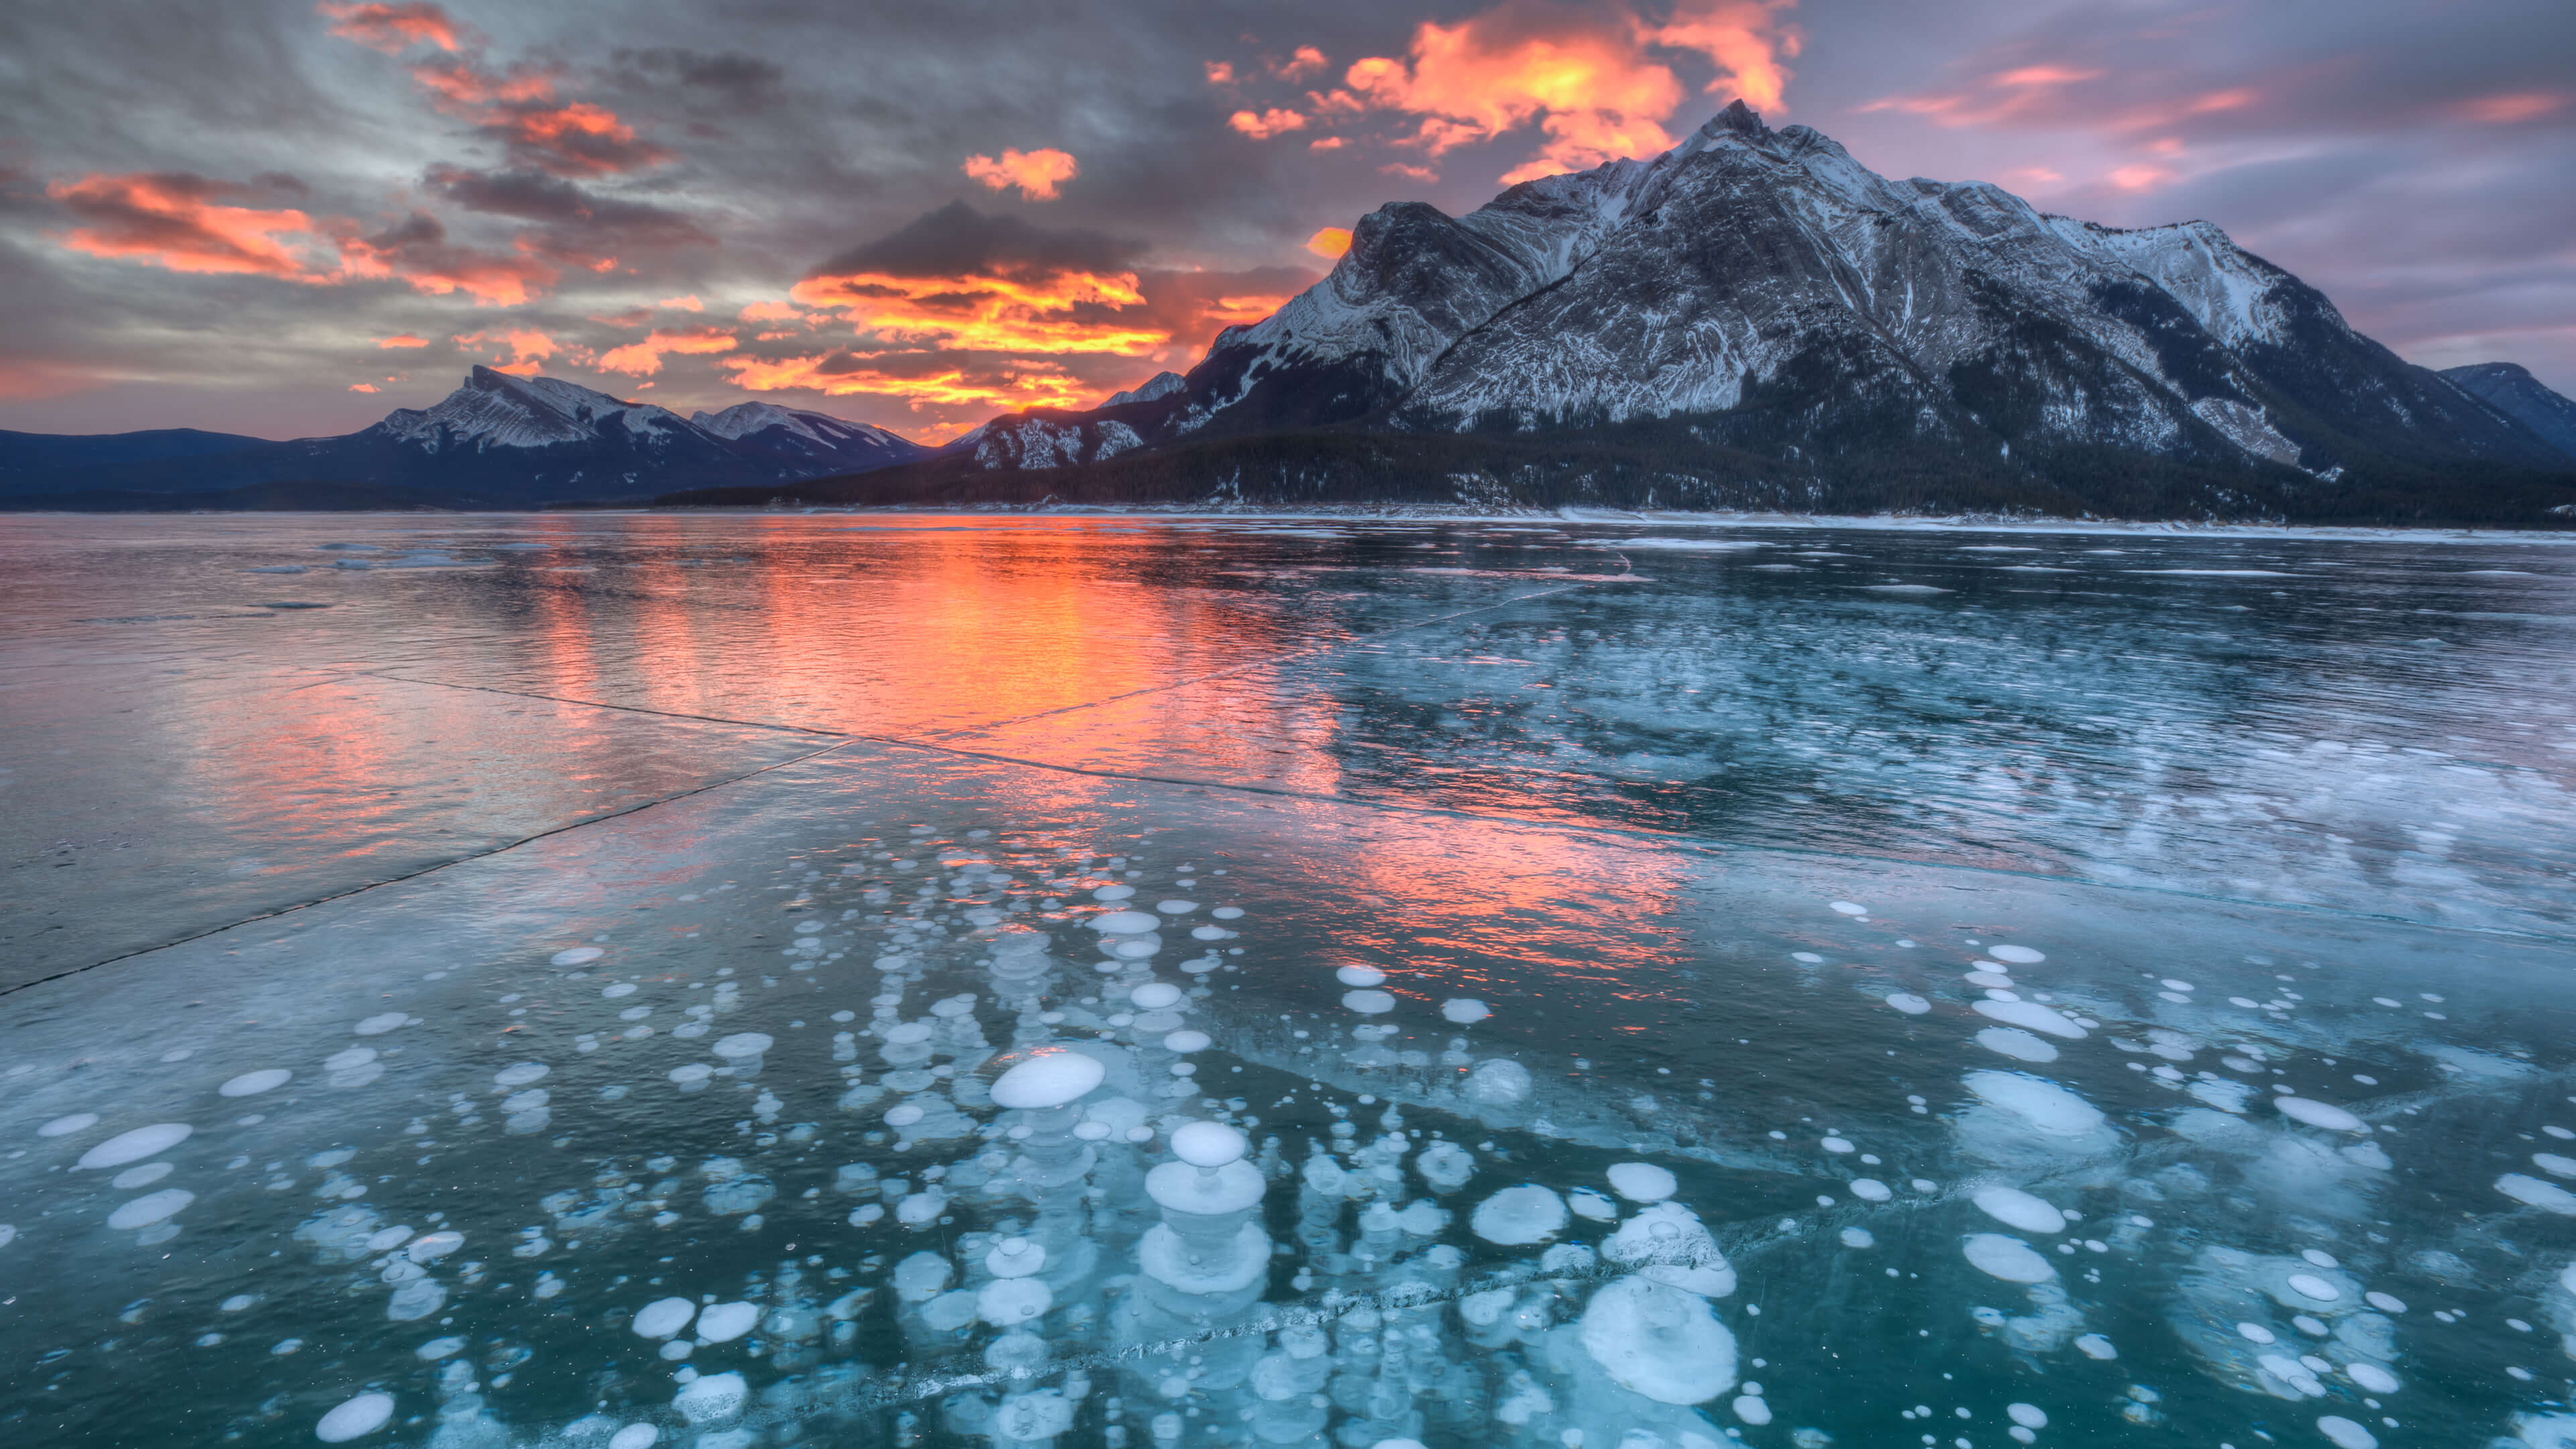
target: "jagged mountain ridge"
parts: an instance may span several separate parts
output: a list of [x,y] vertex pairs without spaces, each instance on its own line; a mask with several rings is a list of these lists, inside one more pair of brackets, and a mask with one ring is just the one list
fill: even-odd
[[110,491],[210,495],[281,483],[332,482],[491,506],[645,497],[671,488],[776,483],[865,471],[926,457],[930,450],[880,428],[757,401],[687,418],[658,406],[624,400],[556,378],[515,376],[478,365],[457,390],[427,409],[398,409],[370,428],[344,436],[277,442],[205,434],[173,442],[129,434],[77,440],[24,434],[0,438],[0,492],[19,498]]
[[2518,420],[2572,458],[2576,458],[2576,401],[2546,387],[2524,367],[2514,363],[2491,362],[2444,369],[2440,375]]
[[2050,483],[2057,473],[2149,464],[2205,500],[2377,487],[2455,465],[2563,471],[2566,460],[2520,420],[2354,331],[2323,295],[2201,221],[2127,231],[2045,214],[1990,183],[1882,179],[1810,127],[1772,131],[1738,102],[1665,156],[1527,182],[1458,219],[1418,202],[1389,205],[1362,219],[1332,273],[1263,322],[1225,331],[1177,388],[1083,412],[1034,411],[993,420],[974,443],[974,466],[987,471],[1067,468],[1152,449],[1206,448],[1215,439],[1328,427],[1386,434],[1459,434],[1524,445],[1559,439],[1629,440],[1690,482],[1821,496],[1873,472]]

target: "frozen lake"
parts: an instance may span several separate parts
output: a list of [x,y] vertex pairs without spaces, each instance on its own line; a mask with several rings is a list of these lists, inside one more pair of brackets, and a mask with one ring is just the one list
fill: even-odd
[[2576,550],[2547,541],[1584,523],[884,515],[383,517],[0,518],[0,843],[0,1426],[27,1444],[838,1445],[1788,1445],[2576,1445],[2576,797]]

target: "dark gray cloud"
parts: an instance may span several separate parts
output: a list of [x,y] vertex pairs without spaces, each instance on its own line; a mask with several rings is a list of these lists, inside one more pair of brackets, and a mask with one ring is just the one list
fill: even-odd
[[1130,269],[1150,249],[1145,241],[1086,230],[1048,228],[1008,213],[982,213],[961,200],[923,215],[880,238],[840,252],[811,269],[809,275],[830,276],[871,273],[908,278],[948,278],[971,275],[1033,280],[1065,273],[1104,273]]

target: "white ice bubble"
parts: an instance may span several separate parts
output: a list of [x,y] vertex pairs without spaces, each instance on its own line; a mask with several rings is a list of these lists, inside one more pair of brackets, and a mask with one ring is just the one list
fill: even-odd
[[1875,1246],[1875,1237],[1870,1231],[1857,1227],[1848,1227],[1841,1230],[1840,1239],[1846,1247],[1854,1249],[1867,1249]]
[[2014,964],[2038,964],[2046,959],[2044,954],[2034,949],[2012,945],[1997,945],[1987,948],[1990,955],[1998,961]]
[[2384,1395],[2397,1392],[2401,1386],[2400,1380],[2383,1366],[2364,1361],[2356,1361],[2346,1365],[2346,1374],[2357,1384],[2369,1392]]
[[12,1224],[0,1223],[0,1247],[5,1247],[14,1241],[18,1231]]
[[698,1305],[688,1298],[674,1296],[653,1301],[637,1312],[631,1322],[631,1330],[640,1336],[655,1339],[668,1339],[682,1331],[696,1314]]
[[1884,1182],[1870,1178],[1858,1178],[1850,1181],[1846,1186],[1852,1195],[1862,1200],[1872,1202],[1884,1202],[1891,1199],[1892,1191]]
[[1640,1162],[1621,1162],[1608,1167],[1606,1175],[1614,1191],[1627,1200],[1640,1203],[1655,1203],[1671,1198],[1678,1189],[1677,1178],[1668,1170],[1655,1164]]
[[1175,1007],[1183,998],[1182,989],[1171,983],[1158,981],[1145,983],[1134,988],[1129,995],[1133,1004],[1146,1011],[1159,1011]]
[[1534,1184],[1525,1184],[1502,1189],[1479,1204],[1471,1217],[1471,1228],[1478,1237],[1501,1246],[1532,1245],[1550,1238],[1566,1226],[1569,1215],[1565,1202],[1553,1190]]
[[371,1048],[353,1046],[334,1054],[323,1061],[322,1066],[326,1071],[337,1073],[355,1072],[377,1061],[378,1053]]
[[1973,1266],[1995,1278],[2010,1282],[2027,1284],[2044,1282],[2056,1278],[2056,1270],[2044,1256],[2019,1239],[2000,1234],[1980,1233],[1967,1236],[1963,1245],[1965,1255]]
[[531,1062],[520,1062],[507,1067],[495,1073],[492,1080],[500,1087],[517,1087],[529,1085],[549,1075],[550,1068],[543,1064]]
[[2007,1404],[2006,1414],[2017,1425],[2034,1430],[2046,1427],[2049,1421],[2048,1415],[2037,1406],[2023,1402]]
[[417,1358],[427,1362],[437,1362],[455,1356],[466,1347],[467,1340],[460,1336],[447,1336],[430,1340],[418,1346],[414,1351]]
[[2353,1420],[2335,1415],[2320,1417],[2316,1428],[2338,1449],[2377,1449],[2379,1441],[2368,1429]]
[[1156,909],[1159,913],[1170,915],[1182,915],[1191,913],[1198,909],[1197,903],[1182,899],[1169,899],[1157,902]]
[[602,989],[601,996],[607,999],[619,999],[633,994],[640,988],[633,982],[616,982]]
[[1884,999],[1887,1005],[1907,1015],[1921,1015],[1931,1011],[1931,1003],[1920,995],[1904,992],[1888,994]]
[[576,966],[600,959],[606,952],[597,946],[580,946],[556,952],[551,958],[551,964],[561,967]]
[[1094,899],[1103,902],[1112,902],[1132,898],[1136,893],[1133,887],[1121,884],[1113,884],[1098,888],[1092,894]]
[[145,1228],[165,1221],[186,1208],[194,1199],[194,1194],[186,1190],[173,1188],[151,1193],[123,1204],[112,1212],[106,1222],[112,1229],[125,1230]]
[[674,1406],[691,1426],[715,1423],[729,1418],[739,1412],[748,1396],[748,1384],[741,1373],[728,1372],[723,1374],[702,1375],[683,1386],[674,1397]]
[[1099,1086],[1107,1074],[1104,1064],[1092,1056],[1071,1049],[1041,1050],[1003,1073],[994,1083],[990,1093],[995,1104],[1007,1109],[1029,1110],[1059,1107],[1070,1103]]
[[2060,1055],[2057,1048],[2040,1038],[2018,1028],[1997,1026],[1980,1030],[1974,1038],[1979,1045],[2015,1060],[2036,1063],[2045,1063],[2057,1061]]
[[167,1176],[175,1169],[169,1162],[151,1162],[129,1169],[116,1175],[111,1181],[111,1185],[119,1189],[132,1189],[146,1186]]
[[2360,1118],[2346,1109],[2329,1104],[2292,1096],[2281,1096],[2274,1099],[2273,1104],[2282,1114],[2304,1123],[2326,1129],[2350,1132],[2365,1132],[2369,1128]]
[[1228,920],[1239,919],[1246,913],[1242,908],[1233,906],[1221,906],[1213,909],[1210,914],[1216,918]]
[[2019,1073],[1980,1069],[1966,1074],[1965,1083],[1970,1091],[1989,1104],[2015,1116],[2044,1135],[2067,1138],[2087,1137],[2103,1128],[2106,1121],[2102,1113],[2074,1093],[2054,1083]]
[[729,1342],[747,1334],[757,1325],[760,1315],[759,1306],[747,1302],[736,1301],[706,1306],[697,1314],[696,1337],[707,1344]]
[[316,1425],[315,1437],[325,1443],[347,1442],[374,1432],[390,1421],[396,1404],[390,1394],[370,1392],[352,1397],[327,1412]]
[[2342,1298],[2342,1292],[2335,1284],[2310,1274],[2293,1274],[2286,1279],[2287,1286],[2307,1299],[2321,1303],[2332,1302]]
[[2035,1002],[2019,1000],[2007,1001],[1980,999],[1970,1004],[1978,1013],[2011,1026],[2020,1027],[2069,1039],[2084,1039],[2089,1033],[2064,1014]]
[[976,1295],[977,1316],[986,1322],[1007,1329],[1031,1325],[1053,1305],[1052,1291],[1042,1279],[1032,1276],[995,1279],[981,1288]]
[[1387,992],[1375,990],[1355,990],[1344,993],[1341,1002],[1345,1008],[1358,1014],[1371,1015],[1392,1012],[1397,1000]]
[[1630,1276],[1615,1280],[1596,1291],[1580,1322],[1580,1338],[1586,1350],[1617,1384],[1656,1402],[1685,1406],[1709,1401],[1735,1384],[1737,1355],[1734,1336],[1719,1322],[1704,1299],[1642,1277]]
[[1527,1101],[1535,1085],[1527,1068],[1507,1058],[1488,1058],[1477,1063],[1470,1073],[1463,1089],[1464,1095],[1477,1105],[1490,1108],[1509,1108]]
[[94,1146],[77,1161],[77,1168],[93,1170],[114,1167],[156,1156],[190,1137],[194,1130],[190,1125],[175,1123],[159,1123],[127,1131]]
[[1134,934],[1154,931],[1159,924],[1158,918],[1146,913],[1131,911],[1117,911],[1091,918],[1087,923],[1093,930],[1106,934]]
[[1471,1024],[1487,1019],[1492,1013],[1487,1004],[1481,1000],[1470,998],[1455,998],[1442,1003],[1441,1013],[1446,1020],[1458,1024]]
[[[1731,1406],[1734,1412],[1743,1422],[1757,1427],[1769,1424],[1773,1416],[1766,1400],[1758,1396],[1744,1395],[1733,1400]],[[1846,1231],[1860,1233],[1864,1238],[1868,1235],[1861,1230],[1853,1229]]]
[[1210,1036],[1203,1032],[1185,1029],[1170,1033],[1163,1038],[1162,1044],[1164,1048],[1177,1054],[1189,1054],[1208,1049],[1213,1044]]
[[404,1025],[408,1019],[407,1013],[399,1011],[391,1011],[363,1018],[353,1029],[355,1035],[368,1036],[388,1033]]
[[1830,903],[1830,909],[1837,913],[1849,916],[1860,917],[1867,915],[1867,907],[1854,902],[1837,900]]
[[2060,1211],[2040,1198],[2018,1189],[2004,1186],[1993,1186],[1978,1191],[1973,1198],[1975,1205],[1990,1217],[2022,1231],[2053,1235],[2064,1230],[2067,1220]]
[[236,1076],[222,1084],[218,1090],[221,1096],[235,1098],[263,1093],[279,1086],[291,1079],[292,1072],[281,1067],[254,1071]]
[[609,1438],[607,1449],[649,1449],[659,1440],[660,1432],[655,1426],[645,1423],[632,1423],[624,1426]]
[[455,1251],[463,1245],[464,1237],[460,1231],[442,1230],[427,1233],[411,1241],[405,1248],[405,1256],[414,1263],[424,1263],[434,1261]]
[[96,1124],[101,1119],[98,1113],[84,1112],[64,1116],[46,1122],[37,1129],[39,1137],[50,1138],[68,1135],[82,1131]]
[[1618,1208],[1611,1198],[1593,1189],[1579,1187],[1568,1190],[1567,1198],[1574,1214],[1587,1220],[1603,1222],[1614,1221],[1618,1215]]
[[2532,1161],[2544,1170],[2557,1177],[2576,1177],[2576,1160],[2556,1154],[2542,1152],[2533,1154]]
[[2118,1355],[2115,1345],[2104,1335],[2097,1333],[2087,1333],[2074,1339],[2074,1346],[2088,1357],[2103,1361],[2115,1360]]
[[1387,979],[1385,972],[1372,967],[1354,964],[1337,967],[1336,977],[1343,985],[1354,987],[1372,987],[1380,985]]

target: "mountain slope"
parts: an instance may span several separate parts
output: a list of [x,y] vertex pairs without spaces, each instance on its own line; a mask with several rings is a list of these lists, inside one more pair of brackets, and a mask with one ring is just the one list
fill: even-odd
[[[1692,497],[1832,497],[1862,507],[1904,497],[1969,507],[2047,495],[2172,515],[2344,515],[2390,505],[2439,513],[2445,488],[2495,486],[2530,505],[2568,461],[2522,421],[2354,331],[2324,296],[2201,222],[2124,231],[2045,214],[1993,185],[1880,178],[1812,128],[1772,131],[1739,102],[1667,155],[1524,183],[1462,218],[1404,202],[1363,217],[1333,273],[1259,324],[1226,330],[1177,388],[1139,390],[1091,412],[1033,411],[993,420],[962,459],[925,465],[965,486],[969,471],[1072,469],[1191,444],[1211,493],[1236,484],[1246,453],[1205,444],[1326,428],[1617,449]],[[1519,446],[1508,468],[1553,470]],[[1551,472],[1538,493],[1570,485]]]
[[2576,458],[2576,401],[2550,389],[2519,364],[2494,362],[2444,369],[2440,375],[2520,422],[2567,455]]
[[229,438],[229,446],[132,443],[17,435],[30,443],[0,437],[0,493],[25,499],[74,495],[237,493],[282,484],[328,484],[362,496],[367,490],[464,506],[524,506],[543,502],[633,498],[681,487],[776,483],[863,471],[927,456],[928,450],[881,429],[755,401],[689,420],[661,407],[623,400],[555,378],[516,376],[477,366],[458,390],[428,409],[398,409],[370,428],[346,436],[278,442]]

